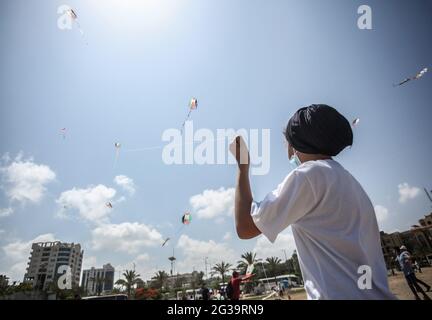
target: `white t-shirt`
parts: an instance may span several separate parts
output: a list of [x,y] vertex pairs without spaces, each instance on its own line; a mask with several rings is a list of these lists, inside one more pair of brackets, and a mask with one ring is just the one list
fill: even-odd
[[[308,299],[395,299],[388,288],[387,271],[382,252],[378,227],[373,205],[363,189],[353,176],[334,160],[307,161],[290,173],[281,184],[260,203],[254,202],[252,206],[252,217],[257,227],[271,242],[275,241],[279,233],[291,225]],[[365,265],[371,268],[371,289],[360,289],[358,283],[367,284],[366,271],[358,268]]]

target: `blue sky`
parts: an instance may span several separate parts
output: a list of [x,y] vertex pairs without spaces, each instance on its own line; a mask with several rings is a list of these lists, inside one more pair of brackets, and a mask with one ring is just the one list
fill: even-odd
[[[0,3],[0,149],[2,160],[0,199],[0,272],[21,280],[31,241],[55,239],[83,244],[85,266],[110,262],[121,269],[136,263],[138,271],[147,277],[158,269],[169,270],[168,257],[175,245],[178,271],[204,270],[204,256],[213,264],[221,259],[237,261],[243,252],[255,249],[262,258],[273,254],[284,258],[283,248],[290,255],[295,246],[289,229],[273,247],[264,239],[241,241],[236,238],[229,202],[214,208],[221,194],[229,196],[235,181],[235,165],[165,165],[161,159],[161,150],[125,152],[130,149],[162,145],[161,136],[165,129],[179,128],[185,116],[189,99],[196,96],[200,106],[192,115],[195,128],[271,129],[271,166],[268,175],[252,177],[254,195],[259,199],[274,188],[291,169],[287,160],[282,133],[288,119],[298,108],[313,103],[326,103],[335,107],[349,119],[360,118],[361,122],[354,132],[354,145],[337,158],[362,184],[374,204],[380,206],[380,225],[385,231],[406,230],[431,209],[422,187],[432,188],[430,133],[432,79],[429,73],[420,80],[393,89],[392,84],[416,73],[424,67],[432,67],[430,42],[432,1],[348,1],[344,0],[266,1],[129,0],[43,1],[5,0]],[[59,30],[57,7],[66,3],[75,9],[85,35],[84,40],[74,24],[73,30]],[[372,8],[373,30],[359,30],[357,7],[366,3]],[[105,219],[85,218],[88,209],[112,195],[114,209],[96,208]],[[206,219],[197,217],[191,198],[196,195],[217,217]],[[86,192],[97,198],[80,214],[75,199]],[[121,175],[133,180],[133,195],[114,182],[114,178]],[[194,217],[192,224],[177,232],[183,212],[189,209]],[[114,167],[115,152],[113,143],[122,142],[119,158]],[[160,248],[159,238],[174,237],[167,247]],[[61,195],[70,204],[61,217]],[[62,127],[67,128],[66,140],[59,135]]]

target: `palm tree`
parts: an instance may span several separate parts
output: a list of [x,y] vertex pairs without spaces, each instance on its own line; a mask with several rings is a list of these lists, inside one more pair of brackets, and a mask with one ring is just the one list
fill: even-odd
[[281,263],[281,259],[277,257],[269,257],[271,258],[267,258],[266,260],[268,267],[269,272],[275,279],[276,280],[277,271],[280,263]]
[[158,271],[152,279],[155,283],[155,287],[158,289],[162,289],[166,283],[167,280],[169,276],[168,275],[165,271]]
[[298,257],[296,250],[295,249],[291,257],[293,264],[294,273],[302,279]]
[[228,263],[226,263],[222,261],[222,262],[212,267],[212,274],[220,274],[222,279],[222,282],[225,283],[225,274],[229,272],[229,271],[232,267],[232,265]]
[[[256,257],[256,253],[250,252],[245,252],[245,253],[241,255],[242,260],[238,261],[237,269],[241,270],[241,273],[246,273],[247,269],[250,265],[254,265],[257,261]],[[246,293],[250,293],[256,285],[256,280],[253,280],[246,283],[244,289]],[[254,272],[255,271],[251,272],[254,273]]]
[[241,257],[243,260],[238,261],[237,269],[240,269],[242,272],[243,273],[247,271],[248,266],[256,263],[256,253],[251,252],[247,252],[243,254],[242,253]]
[[123,274],[123,275],[125,279],[120,279],[116,281],[116,285],[119,285],[126,288],[126,291],[129,298],[131,296],[131,292],[134,286],[141,281],[142,281],[139,277],[141,276],[138,274],[133,270],[126,270]]

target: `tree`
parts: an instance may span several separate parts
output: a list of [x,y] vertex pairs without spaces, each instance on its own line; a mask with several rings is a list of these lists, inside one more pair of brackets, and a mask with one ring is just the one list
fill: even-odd
[[[241,255],[242,260],[238,261],[237,269],[239,269],[241,273],[245,274],[249,265],[253,265],[257,264],[256,253],[250,252],[245,252],[245,253]],[[250,293],[253,289],[258,283],[256,278],[257,272],[258,271],[254,269],[253,274],[256,276],[250,280],[245,284],[244,289],[246,293]]]
[[125,279],[120,279],[116,281],[116,285],[119,285],[125,288],[127,293],[128,297],[131,297],[131,292],[135,285],[141,281],[142,281],[139,277],[141,276],[138,274],[133,270],[126,270],[123,274],[123,275]]
[[256,261],[256,253],[251,252],[247,252],[241,255],[242,260],[238,261],[237,269],[241,270],[243,274],[244,273],[245,273],[249,265],[251,265],[255,263]]
[[217,274],[221,275],[222,281],[224,284],[225,282],[225,277],[226,273],[228,273],[232,267],[232,265],[228,263],[226,263],[222,261],[222,262],[212,267],[212,274]]
[[195,290],[200,287],[205,283],[203,279],[204,275],[204,272],[200,271],[202,272],[193,271],[191,275],[191,279],[190,284],[192,290],[194,290],[194,300],[195,298]]
[[162,296],[159,290],[152,288],[138,288],[136,291],[135,298],[139,300],[159,300],[163,297]]
[[9,286],[9,278],[5,275],[0,275],[0,296],[6,294],[6,292]]
[[138,280],[137,278],[136,284],[137,288],[145,288],[145,286],[146,286],[144,281],[143,280],[139,278]]
[[274,277],[276,282],[276,276],[278,275],[278,271],[280,263],[281,263],[281,259],[277,257],[271,257],[266,259],[267,265],[267,267],[269,274],[270,275]]
[[168,275],[165,271],[158,271],[152,279],[154,282],[156,288],[159,289],[166,288],[167,286],[167,280],[169,276]]

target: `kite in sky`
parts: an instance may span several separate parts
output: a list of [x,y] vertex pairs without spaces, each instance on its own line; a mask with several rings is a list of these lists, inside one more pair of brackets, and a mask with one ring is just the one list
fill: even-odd
[[106,206],[111,209],[113,208],[112,204],[109,202],[105,204],[107,205]]
[[192,219],[192,215],[188,212],[186,212],[182,217],[182,224],[185,225],[189,225],[191,223]]
[[60,131],[61,136],[62,134],[63,139],[67,138],[66,137],[66,128],[62,128]]
[[189,110],[185,120],[184,121],[182,125],[181,133],[183,134],[184,127],[186,122],[190,117],[192,111],[197,109],[198,105],[198,100],[196,98],[192,98],[189,103]]
[[170,239],[169,237],[167,238],[166,238],[162,245],[163,248]]
[[[73,9],[69,9],[67,12],[72,20],[76,24],[78,29],[81,34],[81,35],[84,39],[84,32],[81,27],[78,21],[78,17],[74,10]],[[87,41],[86,44],[88,44]]]
[[359,118],[356,118],[354,121],[353,119],[352,126],[355,127],[360,123],[360,119]]
[[418,73],[414,76],[409,78],[404,79],[404,80],[397,84],[392,85],[395,87],[400,86],[401,86],[408,82],[413,80],[417,80],[424,76],[428,71],[428,68],[424,68]]
[[181,220],[182,224],[181,225],[171,238],[166,238],[162,245],[163,248],[169,240],[174,239],[175,239],[180,232],[182,231],[185,226],[190,224],[192,220],[192,216],[189,212],[185,212],[182,216]]
[[251,275],[253,273],[254,269],[254,264],[249,264],[246,271],[246,275]]

